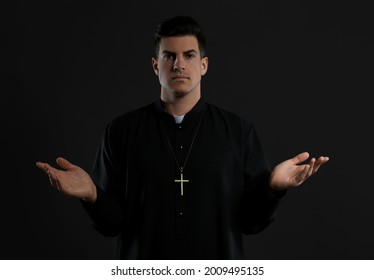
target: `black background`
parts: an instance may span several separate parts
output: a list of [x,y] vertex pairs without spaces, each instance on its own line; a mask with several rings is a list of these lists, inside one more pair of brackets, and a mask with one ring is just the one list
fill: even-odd
[[373,21],[369,6],[359,2],[299,1],[195,1],[112,1],[86,3],[75,1],[11,1],[1,6],[1,135],[0,259],[113,259],[116,239],[103,237],[92,228],[87,215],[76,199],[65,197],[49,186],[47,177],[34,166],[36,161],[54,162],[56,156],[63,156],[89,171],[102,132],[107,122],[119,114],[139,107],[159,98],[159,83],[151,68],[154,28],[160,20],[173,15],[192,15],[201,23],[208,40],[209,71],[202,81],[202,94],[206,100],[239,114],[255,124],[265,147],[270,163],[274,165],[303,151],[309,151],[312,156],[328,155],[331,161],[301,187],[290,191],[281,206],[277,220],[259,235],[245,237],[245,253],[247,259],[374,259],[374,193],[372,181],[372,103],[368,101],[373,92]]

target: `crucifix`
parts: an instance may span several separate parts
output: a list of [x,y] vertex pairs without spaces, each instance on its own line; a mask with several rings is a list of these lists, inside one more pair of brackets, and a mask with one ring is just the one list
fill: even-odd
[[175,183],[180,183],[181,191],[181,196],[183,196],[183,183],[187,183],[190,181],[188,180],[184,180],[183,177],[183,172],[190,154],[195,140],[201,123],[205,113],[205,109],[201,115],[199,122],[192,140],[192,142],[189,149],[185,160],[183,165],[181,167],[180,165],[177,158],[173,148],[171,144],[169,139],[168,134],[165,127],[163,123],[160,118],[160,123],[162,127],[165,134],[165,137],[166,139],[175,161],[176,164],[180,172],[181,176],[179,180],[175,180],[174,179]]
[[181,196],[183,196],[183,183],[186,183],[190,181],[188,180],[184,180],[183,178],[183,174],[181,171],[181,176],[180,180],[175,180],[176,183],[180,183],[181,185],[180,184],[181,190]]

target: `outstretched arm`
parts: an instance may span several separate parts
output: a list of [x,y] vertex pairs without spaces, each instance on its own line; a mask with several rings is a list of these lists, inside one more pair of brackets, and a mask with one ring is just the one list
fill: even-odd
[[50,182],[52,186],[56,188],[61,192],[66,195],[74,197],[80,198],[90,203],[95,203],[97,196],[96,187],[94,183],[88,173],[78,166],[75,165],[63,158],[59,157],[56,161],[57,163],[63,170],[56,169],[47,163],[39,162],[36,163],[37,167],[44,171],[49,177]]
[[303,152],[292,158],[282,162],[275,167],[271,174],[270,179],[270,188],[275,191],[279,191],[299,186],[307,179],[318,171],[319,168],[329,160],[330,157],[322,156],[317,159],[311,158],[309,163],[301,164],[309,158],[309,152]]

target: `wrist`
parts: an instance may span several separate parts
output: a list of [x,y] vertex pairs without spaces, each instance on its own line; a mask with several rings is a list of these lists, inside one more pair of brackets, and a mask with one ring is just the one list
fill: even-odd
[[275,181],[273,172],[272,172],[269,177],[269,189],[274,192],[279,192],[285,189],[281,187],[275,182]]
[[80,198],[84,201],[88,203],[93,204],[96,202],[97,198],[97,190],[95,185],[93,185],[92,190],[92,194],[88,196]]

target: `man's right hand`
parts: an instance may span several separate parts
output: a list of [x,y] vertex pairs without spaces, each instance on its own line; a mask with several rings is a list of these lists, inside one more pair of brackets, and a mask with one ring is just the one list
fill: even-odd
[[65,159],[60,157],[56,159],[57,164],[64,170],[57,169],[51,166],[47,163],[39,162],[36,163],[37,167],[44,171],[49,177],[50,182],[52,186],[56,188],[61,192],[66,195],[74,197],[80,198],[90,203],[95,203],[97,196],[96,187],[94,183],[88,173],[78,166],[74,165]]

